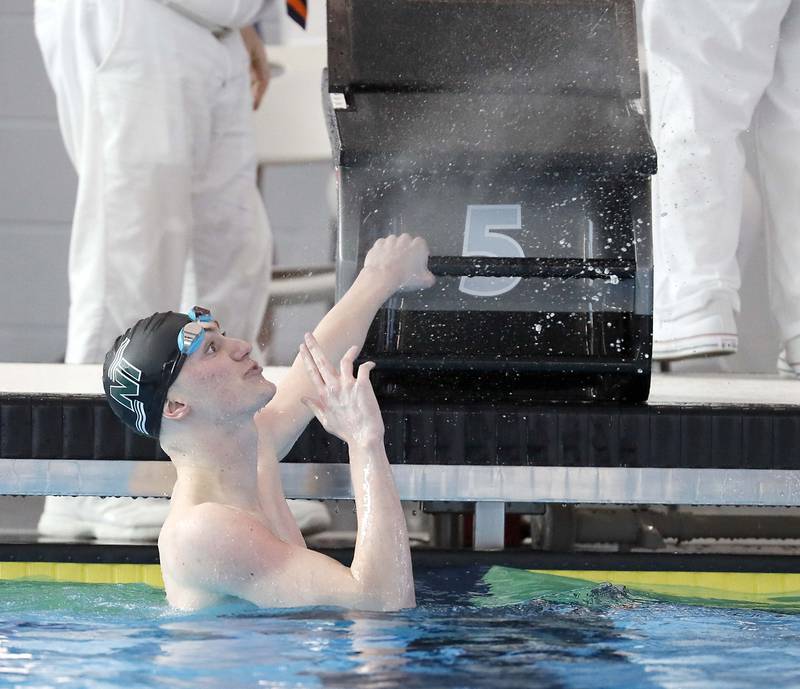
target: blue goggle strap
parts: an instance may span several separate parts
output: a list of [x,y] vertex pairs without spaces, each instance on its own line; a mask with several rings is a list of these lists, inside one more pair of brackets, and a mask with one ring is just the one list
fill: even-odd
[[206,322],[212,321],[212,316],[210,311],[202,307],[194,306],[187,314],[193,321]]

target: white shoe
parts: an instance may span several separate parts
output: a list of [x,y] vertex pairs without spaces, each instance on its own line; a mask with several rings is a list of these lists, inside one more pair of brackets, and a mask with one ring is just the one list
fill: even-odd
[[781,377],[792,378],[800,380],[800,337],[796,337],[789,341],[781,352],[778,359],[777,365],[778,373]]
[[327,508],[322,502],[310,500],[299,500],[291,499],[287,501],[290,510],[301,532],[305,536],[312,535],[326,530],[331,524],[331,517]]
[[169,511],[170,503],[168,499],[152,498],[136,498],[64,497],[48,496],[45,501],[45,507],[38,524],[38,531],[41,536],[52,538],[94,538],[104,540],[118,540],[157,541],[161,527]]
[[[170,505],[169,500],[156,498],[136,498],[64,497],[47,496],[45,506],[37,527],[39,535],[47,538],[80,539],[157,541],[161,527],[168,514]],[[326,506],[319,501],[299,500],[288,500],[288,505],[303,535],[311,535],[323,531],[331,525],[331,518]]]
[[733,310],[729,303],[722,299],[714,299],[703,309],[674,320],[663,320],[654,318],[653,345],[653,361],[676,360],[694,357],[723,355],[736,353],[738,346],[738,335]]

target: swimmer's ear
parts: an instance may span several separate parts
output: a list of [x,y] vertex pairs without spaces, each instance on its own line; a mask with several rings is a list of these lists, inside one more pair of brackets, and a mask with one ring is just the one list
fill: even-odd
[[163,412],[163,417],[173,420],[179,420],[186,417],[189,412],[189,406],[181,401],[167,399],[164,405]]

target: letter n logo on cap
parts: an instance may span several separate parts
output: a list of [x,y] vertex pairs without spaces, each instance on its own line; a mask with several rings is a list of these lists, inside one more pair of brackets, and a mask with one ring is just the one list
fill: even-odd
[[146,435],[146,417],[143,404],[137,398],[140,392],[141,370],[125,359],[124,354],[131,339],[126,338],[117,352],[107,374],[112,382],[109,388],[109,394],[116,402],[136,415],[136,429]]
[[140,388],[141,370],[134,366],[124,358],[124,353],[131,340],[126,338],[120,347],[109,369],[109,377],[115,384],[110,385],[110,396],[118,403],[134,413],[133,398],[138,397]]

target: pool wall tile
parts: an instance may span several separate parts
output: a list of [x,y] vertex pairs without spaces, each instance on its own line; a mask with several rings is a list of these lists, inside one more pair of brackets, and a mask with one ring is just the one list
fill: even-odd
[[63,441],[64,435],[62,419],[62,407],[60,401],[53,401],[49,400],[33,407],[31,415],[31,457],[54,459],[63,456]]
[[[793,407],[776,407],[768,411],[755,407],[647,406],[627,407],[543,404],[532,407],[504,407],[488,410],[463,406],[389,406],[384,411],[386,452],[392,463],[606,467],[799,469],[800,465],[800,413]],[[91,459],[166,460],[156,441],[138,435],[120,424],[101,396],[76,396],[0,394],[0,457],[11,459]],[[293,462],[347,463],[347,445],[325,432],[314,419],[284,461]]]

